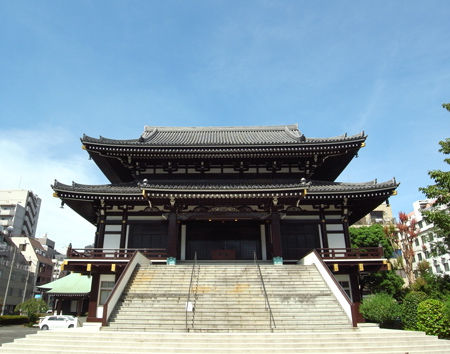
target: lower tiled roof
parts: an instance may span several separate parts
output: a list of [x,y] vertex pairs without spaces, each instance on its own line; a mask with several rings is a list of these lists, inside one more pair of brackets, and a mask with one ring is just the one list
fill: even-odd
[[397,187],[397,182],[394,179],[379,183],[376,180],[362,183],[348,183],[321,181],[294,181],[267,183],[267,182],[245,180],[243,181],[232,181],[228,180],[224,181],[217,180],[201,181],[182,181],[164,182],[145,180],[139,182],[135,182],[119,184],[95,185],[89,185],[74,183],[70,185],[63,184],[57,181],[52,187],[55,192],[77,193],[82,194],[122,195],[141,195],[143,190],[150,192],[177,193],[230,193],[234,192],[241,193],[246,191],[253,192],[261,192],[292,191],[307,190],[308,194],[322,194],[377,191],[385,189],[392,189]]

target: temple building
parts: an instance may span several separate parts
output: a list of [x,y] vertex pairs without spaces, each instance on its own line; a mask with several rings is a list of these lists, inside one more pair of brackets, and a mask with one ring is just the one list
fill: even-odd
[[153,261],[176,266],[193,260],[231,262],[259,261],[279,265],[296,263],[314,249],[333,273],[353,302],[359,302],[358,274],[387,268],[386,260],[380,248],[351,249],[348,227],[396,193],[397,181],[354,183],[335,182],[337,178],[365,144],[365,133],[349,136],[345,135],[329,138],[308,138],[300,132],[297,125],[276,126],[220,127],[146,127],[138,139],[118,140],[85,136],[81,140],[82,146],[111,183],[106,185],[63,184],[57,181],[53,184],[54,195],[97,228],[93,249],[69,249],[64,269],[93,275],[88,321],[99,321],[98,307],[103,304],[132,256],[138,250]]

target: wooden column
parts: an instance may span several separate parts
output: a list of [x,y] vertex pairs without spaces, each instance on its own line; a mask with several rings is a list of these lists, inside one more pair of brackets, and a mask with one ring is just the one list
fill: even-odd
[[343,226],[344,236],[346,248],[350,248],[351,247],[351,243],[350,239],[349,230],[348,218],[346,215],[343,220]]
[[62,313],[62,307],[63,299],[62,297],[57,299],[56,312],[57,315],[61,315]]
[[320,213],[319,211],[320,219],[320,227],[322,239],[322,242],[323,248],[328,248],[328,240],[326,227],[326,223],[325,214],[323,208],[320,208]]
[[87,322],[97,322],[97,304],[99,285],[100,275],[98,274],[92,274],[92,280],[91,291],[89,297],[89,302],[88,313]]
[[352,294],[352,299],[354,306],[354,314],[353,314],[356,318],[356,322],[361,323],[361,322],[365,322],[365,320],[359,311],[359,307],[362,299],[359,278],[359,272],[355,265],[351,270],[349,274]]
[[177,235],[177,220],[176,213],[174,212],[170,212],[168,216],[168,257],[171,257],[176,258],[177,256]]
[[126,208],[123,210],[122,221],[120,239],[120,248],[126,248],[126,234],[127,230],[128,212]]
[[272,243],[273,257],[282,257],[282,250],[281,233],[280,218],[280,214],[277,212],[273,212],[271,216],[271,229]]
[[77,317],[81,316],[82,312],[83,298],[82,296],[81,298],[77,300]]
[[103,213],[103,215],[100,215],[97,227],[96,240],[96,244],[93,246],[96,248],[103,248],[105,231],[105,223],[106,217]]

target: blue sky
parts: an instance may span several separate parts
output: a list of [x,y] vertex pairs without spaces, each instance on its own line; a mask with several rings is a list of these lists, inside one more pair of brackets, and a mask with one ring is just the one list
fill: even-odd
[[427,171],[436,168],[444,169],[443,157],[438,151],[438,141],[450,136],[450,114],[440,106],[450,100],[450,2],[444,1],[99,1],[19,1],[0,1],[0,147],[3,154],[0,188],[26,188],[37,192],[43,200],[37,234],[48,233],[60,248],[71,242],[76,246],[83,246],[93,240],[93,228],[67,208],[61,210],[49,187],[55,178],[61,181],[94,184],[106,182],[94,164],[80,148],[79,139],[83,134],[116,138],[137,138],[145,125],[187,126],[285,124],[298,123],[301,131],[308,137],[325,137],[364,131],[368,134],[367,145],[339,178],[340,181],[359,182],[375,179],[382,181],[395,177],[401,182],[397,196],[390,199],[394,212],[412,210],[412,202],[423,197],[417,188],[428,183]]

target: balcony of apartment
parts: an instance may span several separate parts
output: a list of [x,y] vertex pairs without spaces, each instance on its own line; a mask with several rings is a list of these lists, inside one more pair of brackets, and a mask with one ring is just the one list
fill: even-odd
[[12,216],[10,217],[14,216],[14,211],[15,213],[14,209],[8,208],[1,208],[0,211],[0,216]]

